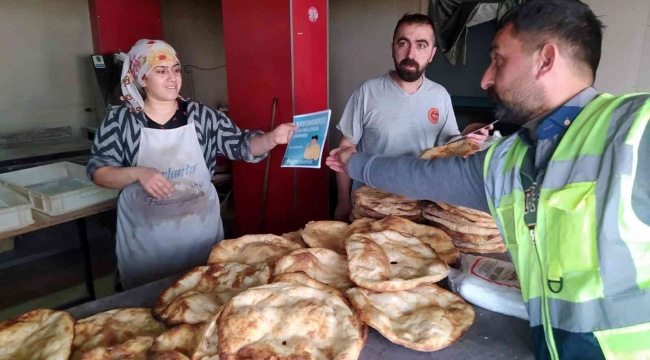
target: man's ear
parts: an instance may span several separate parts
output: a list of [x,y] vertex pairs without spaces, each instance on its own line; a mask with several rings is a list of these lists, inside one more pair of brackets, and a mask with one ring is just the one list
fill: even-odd
[[437,50],[437,46],[436,48],[434,45],[432,53],[430,57],[429,62],[430,63],[432,62],[435,54]]
[[536,78],[538,79],[547,74],[552,70],[556,63],[557,57],[559,53],[558,48],[555,44],[550,43],[544,45],[538,52],[538,57],[535,65],[537,70]]

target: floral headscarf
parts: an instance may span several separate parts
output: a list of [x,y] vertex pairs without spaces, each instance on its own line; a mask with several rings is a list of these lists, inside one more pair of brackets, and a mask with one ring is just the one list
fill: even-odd
[[121,78],[121,87],[123,95],[120,99],[126,102],[127,106],[133,111],[139,112],[143,110],[144,102],[139,90],[144,88],[143,81],[151,71],[163,61],[175,61],[180,64],[175,51],[170,45],[161,40],[155,40],[141,39],[134,45],[126,56],[123,63]]

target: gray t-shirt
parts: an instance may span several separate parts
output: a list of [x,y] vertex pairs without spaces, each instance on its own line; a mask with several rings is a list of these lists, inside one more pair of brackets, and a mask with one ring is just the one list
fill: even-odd
[[[380,77],[366,81],[352,93],[337,127],[348,141],[356,145],[358,151],[377,155],[400,156],[419,156],[422,150],[435,146],[443,145],[451,137],[459,133],[449,94],[444,87],[426,78],[418,90],[410,95],[397,85],[388,73]],[[361,183],[354,181],[352,191],[360,187]]]

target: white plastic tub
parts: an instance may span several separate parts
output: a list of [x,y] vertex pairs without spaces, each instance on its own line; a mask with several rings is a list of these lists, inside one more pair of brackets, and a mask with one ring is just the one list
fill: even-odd
[[49,215],[59,215],[103,202],[117,197],[119,191],[101,188],[94,185],[86,176],[85,167],[80,165],[68,162],[62,162],[8,173],[0,174],[0,181],[29,201],[34,209]]
[[0,185],[0,232],[18,229],[34,223],[31,211],[31,203],[1,184]]

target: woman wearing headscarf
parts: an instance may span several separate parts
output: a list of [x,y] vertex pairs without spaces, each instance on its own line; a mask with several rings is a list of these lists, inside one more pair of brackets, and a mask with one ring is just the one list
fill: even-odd
[[260,162],[277,144],[286,144],[296,128],[293,124],[282,124],[269,133],[241,130],[224,114],[200,103],[178,97],[181,86],[180,63],[173,48],[163,41],[143,39],[135,44],[125,59],[121,77],[122,99],[127,104],[111,111],[103,121],[97,132],[87,170],[89,177],[99,186],[120,190],[117,212],[116,250],[120,280],[125,290],[206,263],[212,246],[224,238],[218,195],[211,181],[218,155],[249,162]]

